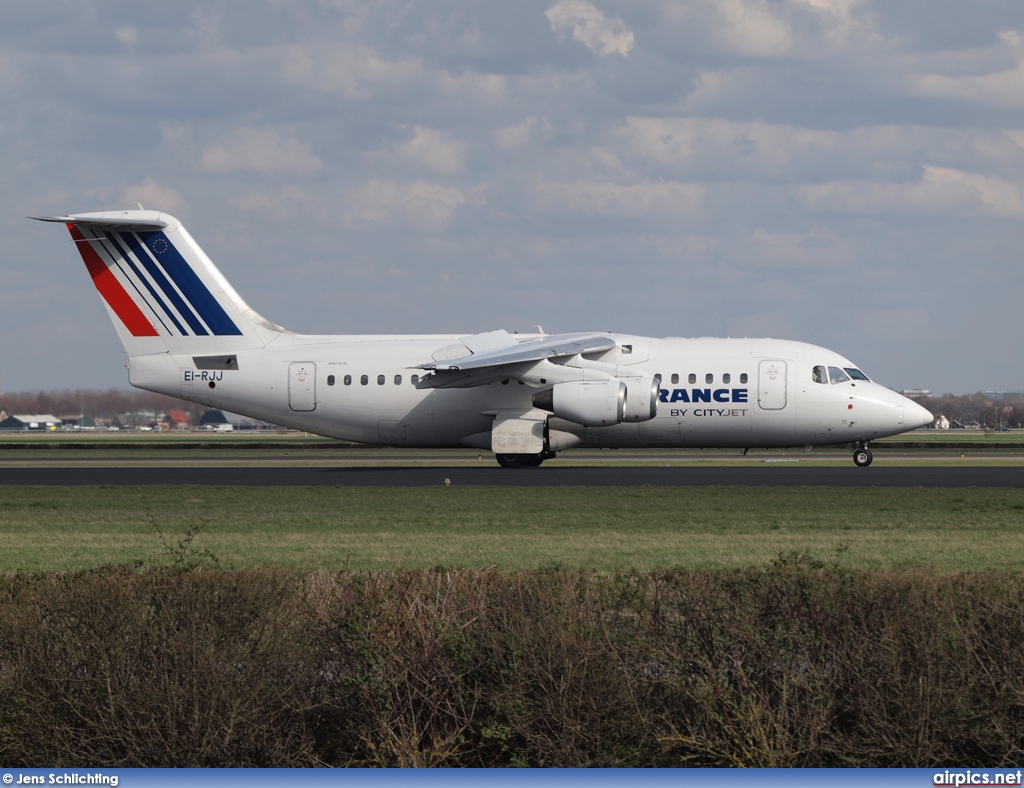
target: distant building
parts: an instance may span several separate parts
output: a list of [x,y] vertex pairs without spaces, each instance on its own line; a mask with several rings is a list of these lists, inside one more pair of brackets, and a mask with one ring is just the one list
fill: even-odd
[[95,429],[97,425],[94,419],[90,417],[82,415],[69,415],[59,417],[63,427],[67,429]]
[[900,392],[903,396],[910,398],[930,398],[933,396],[931,391],[926,389],[908,389]]
[[982,391],[981,393],[990,399],[994,400],[998,400],[1010,398],[1018,399],[1024,399],[1024,391]]
[[0,430],[24,430],[43,431],[57,428],[62,423],[60,419],[54,416],[48,414],[42,415],[16,414],[7,418],[0,422]]
[[179,410],[169,410],[164,417],[163,422],[166,423],[169,429],[187,429],[190,425],[190,417],[186,412]]
[[144,411],[139,411],[119,414],[113,419],[113,426],[120,428],[134,428],[151,427],[155,425],[157,420],[157,415],[155,411]]

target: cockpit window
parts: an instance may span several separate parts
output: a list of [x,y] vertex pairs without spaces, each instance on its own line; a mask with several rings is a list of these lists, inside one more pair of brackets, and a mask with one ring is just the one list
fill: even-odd
[[843,369],[836,367],[828,367],[829,378],[830,384],[837,384],[849,381],[851,379]]
[[856,368],[844,368],[846,373],[848,373],[851,378],[855,380],[860,380],[869,381],[869,379],[863,372]]
[[825,368],[824,366],[814,366],[812,372],[812,378],[813,382],[821,384],[827,384],[828,381]]

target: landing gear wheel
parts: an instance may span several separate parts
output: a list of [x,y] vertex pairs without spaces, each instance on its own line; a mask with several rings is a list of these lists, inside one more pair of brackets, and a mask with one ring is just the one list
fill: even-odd
[[535,467],[539,466],[546,457],[542,454],[495,454],[497,461],[502,468],[512,468]]
[[873,459],[873,456],[870,450],[866,447],[855,449],[853,456],[854,463],[859,467],[866,467],[870,465]]

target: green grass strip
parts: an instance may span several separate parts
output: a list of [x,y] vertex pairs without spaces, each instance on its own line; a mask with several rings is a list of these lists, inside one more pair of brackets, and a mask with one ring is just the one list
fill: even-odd
[[1024,492],[998,488],[910,488],[739,487],[541,488],[491,487],[390,488],[153,486],[144,488],[6,486],[0,496],[0,571],[69,571],[120,563],[167,564],[179,557],[213,563],[199,554],[214,555],[223,569],[268,565],[300,569],[409,569],[439,566],[515,569],[558,567],[601,570],[751,566],[794,552],[856,568],[930,567],[941,571],[1018,570],[1024,565]]

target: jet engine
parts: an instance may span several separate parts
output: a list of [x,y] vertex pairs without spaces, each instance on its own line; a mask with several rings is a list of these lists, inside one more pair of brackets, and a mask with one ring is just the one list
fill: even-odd
[[661,378],[646,375],[638,378],[614,379],[602,381],[578,381],[558,383],[550,389],[534,395],[533,402],[535,407],[552,412],[557,417],[589,427],[610,426],[619,423],[645,421],[653,418],[656,414]]
[[638,378],[627,379],[627,392],[622,421],[628,422],[638,422],[650,420],[656,416],[659,399],[661,382],[661,375],[645,375]]

